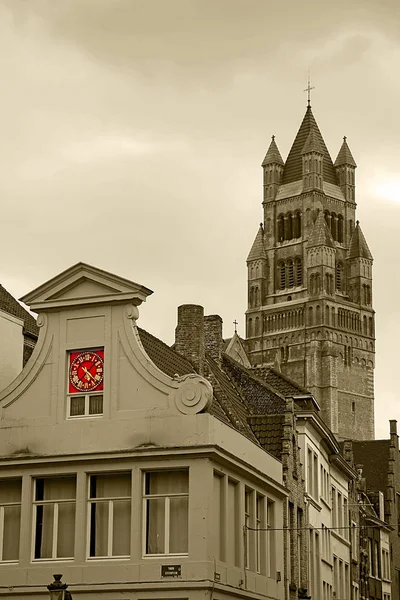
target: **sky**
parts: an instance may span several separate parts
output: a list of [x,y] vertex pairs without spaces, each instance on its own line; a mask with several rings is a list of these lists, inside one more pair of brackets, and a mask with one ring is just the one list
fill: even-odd
[[374,307],[376,311],[376,436],[388,438],[389,418],[400,420],[397,352],[400,329],[399,315],[400,278],[394,276],[398,269],[400,210],[400,7],[398,0],[318,1],[277,3],[267,0],[0,0],[0,71],[2,78],[0,110],[1,282],[16,298],[81,260],[145,285],[155,292],[140,309],[139,324],[168,343],[173,343],[177,306],[186,303],[203,304],[206,314],[220,314],[224,321],[224,337],[231,337],[235,318],[243,337],[247,290],[246,258],[262,218],[262,161],[273,133],[285,159],[305,113],[308,70],[311,76],[313,112],[333,160],[345,135],[357,165],[357,215],[374,258]]

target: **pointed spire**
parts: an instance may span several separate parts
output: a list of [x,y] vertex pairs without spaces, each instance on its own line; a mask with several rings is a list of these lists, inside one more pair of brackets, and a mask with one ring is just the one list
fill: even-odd
[[346,136],[344,136],[342,145],[340,149],[334,164],[335,168],[342,165],[349,165],[353,167],[357,167],[348,145]]
[[260,222],[260,226],[247,259],[247,262],[260,259],[266,259],[267,257],[264,245],[264,233],[263,224]]
[[275,141],[275,137],[273,134],[272,139],[269,147],[261,166],[265,166],[268,164],[279,164],[284,165],[284,162],[282,158],[276,143]]
[[298,181],[302,180],[302,156],[301,154],[310,133],[311,129],[315,129],[315,135],[318,139],[322,148],[323,154],[323,181],[337,185],[337,180],[335,170],[332,161],[312,112],[311,106],[308,106],[304,117],[290,151],[284,167],[282,179],[282,184]]
[[350,243],[348,258],[352,259],[355,258],[363,258],[373,260],[373,258],[366,241],[358,221],[357,220],[356,226],[353,232]]
[[322,246],[335,247],[333,239],[330,231],[327,225],[323,211],[319,211],[312,230],[308,240],[308,247]]
[[324,153],[324,149],[315,127],[312,126],[305,144],[302,150],[301,155],[308,154],[306,153],[316,152],[323,155]]

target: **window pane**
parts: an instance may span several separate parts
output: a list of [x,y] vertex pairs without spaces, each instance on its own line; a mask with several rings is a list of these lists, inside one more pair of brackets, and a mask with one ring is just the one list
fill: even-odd
[[60,477],[55,479],[50,478],[36,481],[37,486],[37,490],[39,490],[41,486],[41,480],[43,483],[43,494],[42,498],[38,497],[38,493],[36,499],[39,500],[43,499],[48,500],[75,499],[76,493],[76,488],[75,477]]
[[130,554],[130,535],[131,529],[130,525],[131,519],[131,504],[130,500],[115,500],[113,504],[113,545],[112,552],[113,556],[125,556]]
[[158,472],[150,472],[146,473],[146,494],[167,494],[188,493],[188,471],[160,471]]
[[4,503],[17,502],[21,501],[21,479],[6,479],[4,480],[0,480],[0,505]]
[[75,522],[75,503],[60,503],[58,506],[58,525],[57,548],[57,557],[63,558],[64,557],[74,557],[74,544]]
[[165,499],[163,498],[147,499],[147,521],[146,544],[146,553],[151,554],[156,554],[165,553]]
[[91,524],[90,547],[90,556],[107,556],[108,550],[108,514],[109,506],[108,502],[98,502],[91,505]]
[[70,399],[70,416],[80,416],[85,414],[85,397],[83,396],[71,396]]
[[103,412],[103,397],[102,395],[99,395],[95,396],[90,396],[89,399],[89,414],[91,415],[98,414],[102,414]]
[[110,474],[109,473],[102,475],[91,475],[91,482],[90,497],[94,498],[127,497],[131,498],[131,477],[130,473],[124,473]]
[[172,553],[188,553],[188,497],[184,497],[182,498],[170,498],[170,529],[169,552]]
[[54,504],[48,504],[46,505],[36,507],[36,516],[37,514],[36,525],[35,552],[35,558],[52,558],[53,522]]
[[21,509],[19,505],[17,506],[9,506],[4,508],[4,520],[3,543],[3,560],[18,560],[19,556],[20,519]]

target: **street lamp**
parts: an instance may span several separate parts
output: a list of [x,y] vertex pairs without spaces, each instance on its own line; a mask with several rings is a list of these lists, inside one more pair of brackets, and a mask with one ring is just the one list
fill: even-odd
[[53,574],[54,581],[46,587],[49,591],[50,596],[50,600],[72,600],[72,596],[67,590],[68,585],[61,582],[62,574]]

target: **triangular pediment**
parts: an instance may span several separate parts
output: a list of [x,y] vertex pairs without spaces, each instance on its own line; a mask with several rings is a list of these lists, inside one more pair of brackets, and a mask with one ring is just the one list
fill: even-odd
[[71,306],[105,303],[118,301],[131,302],[136,305],[140,305],[152,291],[141,285],[108,272],[84,263],[78,263],[51,279],[20,299],[35,312],[42,312],[48,309],[52,309]]

